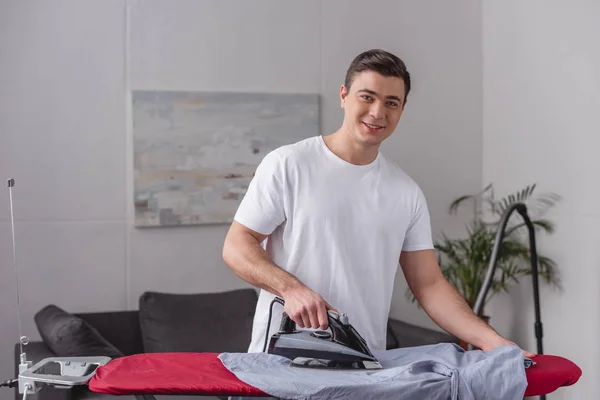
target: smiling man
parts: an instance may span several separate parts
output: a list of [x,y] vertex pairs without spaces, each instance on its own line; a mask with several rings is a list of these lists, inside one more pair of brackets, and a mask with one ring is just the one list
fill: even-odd
[[466,303],[444,278],[437,263],[432,240],[430,218],[425,197],[418,185],[396,164],[380,152],[380,144],[395,131],[405,108],[411,87],[410,76],[401,58],[382,50],[371,50],[358,55],[350,65],[340,91],[340,102],[345,114],[341,127],[332,134],[310,138],[276,149],[264,157],[239,207],[224,243],[223,259],[236,274],[261,290],[255,316],[249,352],[263,352],[264,340],[278,329],[282,312],[274,309],[271,324],[267,330],[270,304],[275,295],[285,299],[285,311],[302,328],[327,329],[326,309],[335,309],[347,313],[350,322],[363,336],[371,349],[386,349],[386,328],[396,273],[400,265],[409,286],[428,315],[443,329],[486,351],[505,344],[515,345],[499,335],[475,315]]

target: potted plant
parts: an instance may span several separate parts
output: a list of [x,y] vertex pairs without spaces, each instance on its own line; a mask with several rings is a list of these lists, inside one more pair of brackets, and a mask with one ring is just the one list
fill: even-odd
[[[472,219],[467,225],[467,233],[465,237],[457,238],[450,238],[442,232],[442,239],[435,243],[439,264],[445,278],[463,297],[469,305],[473,308],[483,283],[489,264],[500,219],[509,206],[516,202],[525,203],[537,236],[539,231],[549,234],[554,233],[554,225],[552,221],[544,217],[544,214],[560,200],[560,196],[553,193],[534,194],[536,185],[529,185],[522,190],[497,200],[494,195],[493,185],[491,183],[479,193],[461,196],[452,202],[449,208],[450,214],[455,214],[462,205],[470,201],[474,209]],[[531,274],[530,253],[527,228],[522,218],[515,213],[511,217],[507,224],[504,237],[497,257],[496,272],[481,311],[480,317],[489,322],[489,318],[485,313],[485,305],[497,294],[503,292],[508,293],[513,286],[519,283],[520,279]],[[538,252],[538,273],[541,280],[553,285],[559,286],[555,261]],[[406,294],[413,303],[417,300],[408,288]]]

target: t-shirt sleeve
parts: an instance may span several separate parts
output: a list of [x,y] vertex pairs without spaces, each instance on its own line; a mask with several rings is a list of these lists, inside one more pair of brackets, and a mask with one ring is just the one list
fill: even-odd
[[280,156],[274,152],[269,152],[259,164],[244,196],[234,216],[234,220],[250,229],[262,234],[267,235],[271,234],[277,227],[285,221],[284,202],[284,194],[283,167]]
[[420,188],[417,188],[416,199],[415,201],[413,215],[406,233],[402,249],[404,251],[414,251],[434,248],[432,238],[430,216],[426,200],[424,195]]

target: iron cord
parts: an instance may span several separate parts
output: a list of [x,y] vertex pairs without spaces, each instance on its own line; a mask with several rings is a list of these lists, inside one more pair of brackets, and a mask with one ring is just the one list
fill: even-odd
[[0,387],[4,387],[13,388],[17,386],[18,386],[18,379],[11,379],[4,382],[0,383]]
[[278,297],[276,297],[271,301],[270,306],[268,320],[267,328],[266,328],[264,344],[263,348],[263,352],[267,351],[266,350],[269,334],[271,324],[273,305],[275,303],[281,303],[279,304],[284,305],[284,300]]

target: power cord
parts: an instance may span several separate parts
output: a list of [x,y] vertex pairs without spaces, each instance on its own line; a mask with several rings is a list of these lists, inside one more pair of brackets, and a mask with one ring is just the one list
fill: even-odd
[[6,387],[13,388],[18,386],[19,380],[17,379],[11,379],[4,382],[0,383],[0,387]]
[[276,296],[271,302],[270,305],[269,314],[268,319],[267,330],[265,334],[264,346],[263,347],[263,352],[267,351],[266,350],[270,328],[272,315],[273,306],[275,302],[276,302],[282,305],[286,305],[285,304],[283,299]]

